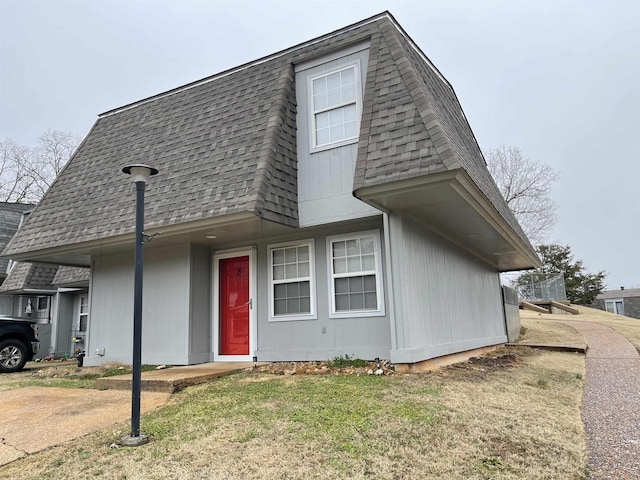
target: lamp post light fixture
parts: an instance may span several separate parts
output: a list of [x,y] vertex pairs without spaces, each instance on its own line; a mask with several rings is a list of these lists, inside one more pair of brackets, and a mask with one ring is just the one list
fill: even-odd
[[140,402],[141,380],[141,356],[142,334],[142,297],[143,275],[144,213],[144,199],[145,187],[150,177],[158,173],[158,169],[142,164],[133,164],[123,168],[122,172],[132,176],[136,186],[136,217],[135,240],[135,271],[134,294],[133,357],[131,434],[122,438],[122,444],[126,446],[137,446],[149,442],[148,435],[140,435]]

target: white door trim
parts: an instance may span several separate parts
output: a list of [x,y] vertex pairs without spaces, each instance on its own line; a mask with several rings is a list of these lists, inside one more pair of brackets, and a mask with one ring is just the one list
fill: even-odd
[[[212,361],[217,362],[252,361],[256,351],[257,329],[257,306],[256,289],[257,285],[256,278],[256,251],[254,247],[245,248],[216,252],[213,257],[213,270],[212,315]],[[249,318],[249,355],[219,355],[219,348],[219,260],[241,256],[249,256],[249,297],[250,301]]]

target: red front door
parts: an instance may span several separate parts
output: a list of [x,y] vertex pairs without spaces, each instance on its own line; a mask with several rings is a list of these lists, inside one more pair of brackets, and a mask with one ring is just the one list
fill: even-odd
[[241,256],[232,258],[220,259],[219,268],[219,310],[219,324],[220,340],[219,355],[249,355],[249,332],[250,328],[249,315],[249,256]]

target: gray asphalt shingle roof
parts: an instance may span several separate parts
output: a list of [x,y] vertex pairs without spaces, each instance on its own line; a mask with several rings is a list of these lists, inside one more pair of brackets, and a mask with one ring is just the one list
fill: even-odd
[[88,286],[90,278],[90,268],[64,266],[60,266],[57,271],[51,283],[55,286]]
[[52,282],[59,266],[54,265],[25,262],[16,262],[2,285],[0,285],[0,293],[22,293],[29,290],[47,290],[54,291],[57,289],[52,286]]
[[631,288],[627,289],[623,289],[613,290],[603,292],[596,297],[598,299],[614,299],[636,297],[640,297],[640,288]]
[[[34,208],[34,205],[30,204],[25,204],[5,202],[0,202],[0,251],[2,251],[16,232],[19,226],[24,213]],[[4,276],[8,266],[9,259],[5,258],[0,258],[0,278]]]
[[370,41],[370,47],[354,188],[462,167],[528,246],[530,244],[497,190],[451,86],[416,47],[387,12],[257,61],[136,103],[102,114],[47,194],[3,253],[9,255],[101,239],[134,231],[133,184],[120,170],[124,165],[138,163],[149,164],[161,171],[147,187],[145,225],[149,229],[243,212],[293,227],[298,226],[297,199],[296,109],[294,65],[363,41]]

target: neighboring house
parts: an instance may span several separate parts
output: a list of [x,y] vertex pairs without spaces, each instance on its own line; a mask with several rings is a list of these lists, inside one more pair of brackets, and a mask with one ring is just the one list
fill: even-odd
[[591,306],[597,308],[613,313],[630,317],[640,319],[640,288],[625,289],[623,286],[618,290],[614,290],[606,291],[598,295]]
[[[25,214],[35,207],[31,204],[25,204],[4,202],[0,202],[0,250],[3,250],[21,225]],[[12,295],[0,294],[0,315],[11,315],[15,310],[19,308],[16,304],[19,299]],[[4,282],[14,262],[7,258],[0,257],[0,285]]]
[[[86,311],[88,300],[89,268],[84,268],[22,262],[14,262],[10,272],[0,288],[0,294],[13,298],[11,310],[2,312],[5,314],[33,319],[39,324],[39,337],[41,344],[39,358],[49,355],[60,357],[73,354],[77,348],[83,349],[83,334],[79,333],[82,303]],[[86,317],[88,312],[85,312],[83,324],[86,330]],[[74,342],[73,338],[81,338],[79,342]]]
[[238,67],[102,114],[87,137],[3,254],[17,260],[91,267],[86,365],[112,360],[132,361],[133,261],[135,189],[130,177],[120,172],[123,166],[142,162],[160,169],[147,186],[145,232],[164,234],[145,245],[142,354],[144,364],[190,364],[213,361],[255,360],[320,360],[346,354],[368,359],[387,358],[398,364],[414,364],[432,358],[506,342],[507,338],[498,272],[539,266],[539,259],[496,187],[452,87],[388,12]]

